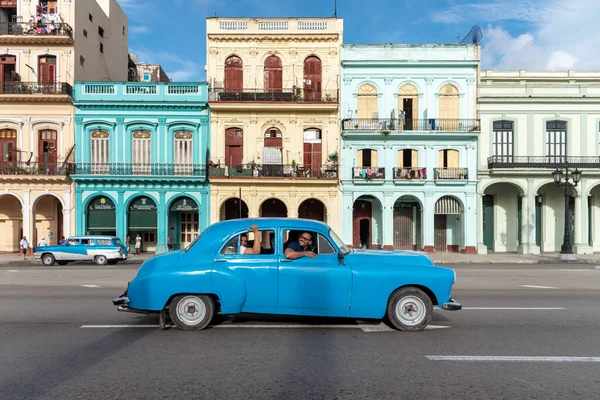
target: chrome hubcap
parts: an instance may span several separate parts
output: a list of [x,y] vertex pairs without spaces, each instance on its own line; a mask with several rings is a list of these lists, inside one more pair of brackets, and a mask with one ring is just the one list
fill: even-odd
[[395,312],[397,318],[404,324],[408,326],[414,326],[419,324],[423,321],[426,316],[426,308],[425,304],[419,297],[413,296],[407,296],[400,299],[397,303]]

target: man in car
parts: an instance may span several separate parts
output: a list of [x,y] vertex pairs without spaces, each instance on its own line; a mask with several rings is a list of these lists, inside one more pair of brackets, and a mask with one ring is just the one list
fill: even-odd
[[248,234],[242,234],[240,240],[240,249],[239,254],[261,254],[261,249],[260,242],[258,234],[259,232],[257,225],[253,224],[249,230],[254,233],[254,240],[252,248],[247,247],[248,241]]
[[287,259],[295,259],[303,257],[315,258],[316,254],[312,250],[311,243],[312,245],[312,234],[308,232],[302,232],[298,238],[298,241],[292,242],[285,250],[284,254]]

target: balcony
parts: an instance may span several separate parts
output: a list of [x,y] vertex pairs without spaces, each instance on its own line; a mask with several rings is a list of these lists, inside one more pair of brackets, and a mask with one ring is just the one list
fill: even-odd
[[283,102],[308,103],[337,103],[339,94],[337,90],[323,91],[305,90],[300,88],[284,89],[245,88],[243,89],[211,89],[209,92],[209,101],[214,102]]
[[600,157],[596,156],[512,156],[492,156],[487,159],[489,169],[515,168],[532,169],[554,169],[564,167],[566,162],[570,167],[584,169],[600,169]]
[[46,176],[50,175],[57,176],[66,176],[70,174],[69,164],[60,163],[51,163],[29,162],[0,162],[0,175],[31,175]]
[[434,168],[434,180],[469,180],[468,173],[468,168]]
[[119,101],[126,102],[135,101],[154,102],[158,103],[173,102],[198,103],[207,101],[207,92],[208,84],[204,82],[194,83],[170,83],[158,82],[154,83],[138,82],[75,82],[76,102],[92,102]]
[[173,177],[205,177],[206,169],[204,164],[184,164],[152,163],[145,164],[135,163],[72,163],[69,168],[71,175],[85,175],[111,177],[130,176],[143,177],[145,176],[154,179],[158,177],[165,177],[169,179]]
[[73,36],[73,31],[70,25],[66,23],[57,22],[56,17],[49,17],[45,20],[40,22],[0,22],[0,44],[4,44],[8,45],[15,44],[45,44],[70,45],[74,43]]
[[330,34],[340,35],[343,29],[343,23],[335,18],[219,18],[216,17],[208,19],[207,30],[207,34],[212,35],[229,35],[233,34],[256,35],[310,35],[321,34],[332,35]]
[[369,119],[346,119],[342,120],[342,129],[345,131],[371,131],[380,132],[386,135],[393,131],[435,131],[458,132],[476,132],[480,131],[480,119],[413,119],[404,121],[400,119]]
[[38,98],[43,101],[64,101],[71,102],[73,89],[71,85],[67,83],[47,83],[25,82],[0,82],[0,101],[34,101]]
[[385,180],[385,168],[379,167],[360,167],[356,166],[352,168],[351,176],[353,180],[357,180],[372,181],[374,180],[379,181]]
[[409,167],[405,168],[393,168],[393,180],[399,180],[422,181],[427,179],[426,168],[424,167],[417,167],[415,168]]
[[215,166],[209,168],[209,177],[244,178],[282,178],[305,179],[331,179],[336,180],[338,177],[338,167],[335,165],[302,165],[280,164],[243,164],[235,167]]

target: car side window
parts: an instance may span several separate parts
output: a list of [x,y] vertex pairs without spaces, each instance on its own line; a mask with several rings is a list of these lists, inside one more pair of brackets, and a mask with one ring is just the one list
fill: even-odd
[[83,239],[82,242],[83,245],[86,246],[94,246],[96,244],[94,239]]
[[[229,241],[221,250],[221,254],[238,254],[248,256],[253,256],[259,254],[274,254],[274,243],[275,235],[273,230],[260,230],[258,233],[258,237],[253,237],[255,236],[253,232],[245,232],[234,236]],[[252,252],[255,240],[259,240],[260,244],[260,251],[256,254]],[[251,249],[248,252],[247,249]]]
[[221,252],[221,254],[236,254],[238,253],[239,239],[239,235],[236,235],[224,246]]
[[80,240],[76,239],[69,239],[68,244],[68,245],[72,246],[81,244],[80,243]]
[[97,244],[103,246],[109,246],[113,245],[112,241],[109,239],[97,239]]
[[316,254],[320,254],[318,246],[317,234],[313,232],[301,230],[285,230],[283,237],[283,253],[289,247],[295,243],[297,243],[293,246],[300,246],[299,240],[301,235],[305,232],[307,232],[311,234],[312,239],[309,244],[303,241],[303,244],[308,246],[307,249],[308,251],[312,251]]
[[318,250],[320,255],[335,254],[336,254],[336,251],[327,238],[320,234],[318,234]]

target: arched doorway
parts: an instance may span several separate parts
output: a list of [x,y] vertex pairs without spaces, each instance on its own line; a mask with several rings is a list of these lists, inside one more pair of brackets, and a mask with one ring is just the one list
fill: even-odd
[[377,198],[369,195],[360,196],[353,204],[353,248],[376,249],[380,248],[382,237],[381,231],[382,215],[382,209],[381,204]]
[[299,218],[309,219],[321,221],[326,223],[326,214],[325,205],[321,201],[314,199],[307,199],[301,203],[298,210],[298,214]]
[[60,240],[63,235],[63,209],[61,201],[56,197],[52,195],[43,195],[35,201],[32,210],[32,214],[34,217],[34,231],[32,234],[33,238],[28,238],[31,245],[36,245],[43,236],[49,245],[56,245]]
[[244,201],[237,198],[231,198],[222,203],[220,210],[220,221],[242,218],[248,218],[249,210],[248,212],[248,207]]
[[239,93],[243,91],[243,64],[241,59],[237,56],[229,56],[225,62],[225,70],[224,89],[226,93]]
[[321,101],[322,79],[322,69],[321,60],[315,56],[310,56],[305,59],[304,64],[304,101]]
[[404,130],[419,130],[418,121],[419,116],[418,111],[418,90],[413,84],[404,84],[399,91],[399,102],[398,109],[404,111]]
[[523,204],[522,197],[523,193],[519,187],[510,183],[497,183],[489,186],[485,189],[485,193],[482,199],[482,228],[483,243],[486,247],[488,251],[511,252],[516,252],[523,241],[522,234],[522,210]]
[[272,198],[267,200],[262,203],[260,207],[259,214],[262,217],[278,217],[287,218],[288,214],[287,208],[285,204],[281,200]]
[[57,131],[50,129],[39,130],[38,165],[40,171],[47,171],[52,174],[56,170],[57,162]]
[[234,168],[239,165],[242,165],[243,157],[243,130],[236,127],[227,128],[225,132],[225,166],[230,168]]
[[92,199],[89,203],[87,210],[86,228],[85,230],[87,235],[105,235],[116,236],[116,207],[113,201],[109,198],[105,196],[99,196]]
[[[564,238],[565,214],[565,199],[564,192],[553,182],[541,186],[538,190],[538,197],[536,200],[536,226],[540,226],[536,239],[539,244],[541,252],[560,252]],[[575,217],[575,197],[577,194],[577,188],[571,186],[571,191],[572,195],[569,198],[569,214],[567,215],[571,244],[574,245]]]
[[463,207],[460,201],[456,198],[452,196],[443,196],[435,203],[434,218],[434,246],[436,251],[445,251],[458,252],[463,242],[463,230],[462,225],[463,215]]
[[136,235],[140,235],[142,242],[141,251],[153,251],[156,249],[157,237],[157,206],[155,202],[152,198],[144,196],[140,196],[133,199],[130,203],[128,209],[128,226],[127,235],[130,236],[132,248],[136,241]]
[[196,238],[199,233],[199,208],[197,202],[191,198],[186,196],[175,199],[172,203],[169,209],[168,226],[168,230],[167,234],[171,236],[172,243],[174,249],[182,249],[186,247]]
[[395,201],[393,212],[393,237],[395,250],[418,250],[422,249],[422,227],[421,220],[422,208],[419,200],[412,196],[403,196]]
[[440,129],[444,131],[457,130],[459,129],[459,123],[458,119],[460,114],[459,111],[459,91],[457,87],[450,84],[448,84],[441,88],[439,100],[440,108],[439,114],[440,122]]
[[[23,217],[21,204],[18,198],[12,195],[2,195],[0,198],[0,232],[3,232],[0,236],[0,251],[5,252],[15,252],[19,251],[19,242],[23,234]],[[31,238],[26,238],[30,241],[31,241]]]

